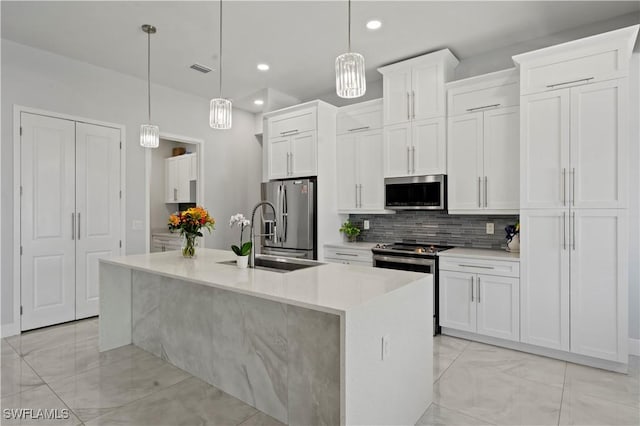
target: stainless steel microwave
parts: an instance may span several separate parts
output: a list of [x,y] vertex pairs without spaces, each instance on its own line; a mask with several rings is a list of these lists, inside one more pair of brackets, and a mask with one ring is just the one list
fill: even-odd
[[385,178],[385,208],[395,210],[446,210],[446,175],[428,175],[421,176],[390,178]]

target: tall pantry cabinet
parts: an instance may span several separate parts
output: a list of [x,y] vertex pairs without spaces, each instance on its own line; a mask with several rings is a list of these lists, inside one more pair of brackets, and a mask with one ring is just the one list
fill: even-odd
[[628,270],[627,247],[628,114],[628,88],[629,60],[639,27],[635,26],[515,56],[514,60],[520,67],[520,138],[521,302],[521,342],[623,364],[628,363]]

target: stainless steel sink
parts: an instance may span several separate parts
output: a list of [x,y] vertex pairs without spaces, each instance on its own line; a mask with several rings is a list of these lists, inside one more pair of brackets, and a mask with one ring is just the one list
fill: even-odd
[[[302,269],[324,265],[323,263],[307,260],[287,258],[286,257],[262,255],[263,256],[256,256],[255,261],[255,269],[266,270],[275,272],[286,273]],[[218,263],[225,264],[235,264],[235,261],[224,261]]]

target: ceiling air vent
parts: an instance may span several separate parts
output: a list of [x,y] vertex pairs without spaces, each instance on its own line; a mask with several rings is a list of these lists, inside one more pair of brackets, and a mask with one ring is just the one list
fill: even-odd
[[205,74],[211,72],[212,70],[212,69],[204,65],[196,63],[194,63],[194,64],[190,66],[190,68]]

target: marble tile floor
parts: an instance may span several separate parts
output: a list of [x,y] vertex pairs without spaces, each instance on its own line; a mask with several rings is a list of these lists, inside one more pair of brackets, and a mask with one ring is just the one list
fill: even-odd
[[[281,423],[237,399],[134,346],[129,346],[102,353],[98,351],[98,319],[89,319],[26,333],[1,340],[1,379],[0,384],[1,408],[68,409],[69,418],[57,420],[25,420],[21,422],[0,418],[1,425],[155,425],[277,425]],[[438,335],[434,341],[434,402],[416,424],[425,425],[640,425],[640,358],[631,356],[629,375],[614,373],[450,337]]]

